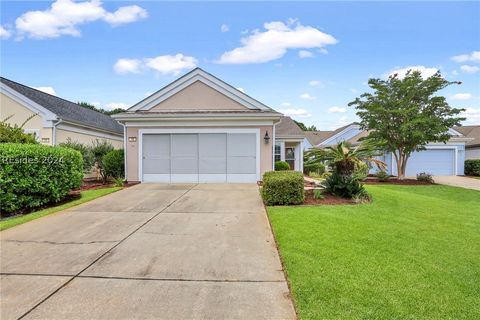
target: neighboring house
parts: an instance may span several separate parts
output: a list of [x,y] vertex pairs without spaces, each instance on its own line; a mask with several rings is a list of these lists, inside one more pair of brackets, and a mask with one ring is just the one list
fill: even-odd
[[480,159],[480,125],[472,125],[468,126],[455,127],[454,129],[462,134],[466,137],[471,139],[470,141],[466,142],[465,147],[465,160],[476,159]]
[[274,170],[273,151],[275,143],[275,134],[274,125],[282,118],[281,114],[201,69],[196,68],[133,106],[125,112],[112,116],[126,127],[125,141],[126,145],[126,175],[128,181],[197,183],[220,182],[233,183],[256,182],[260,180],[264,172]]
[[283,161],[287,162],[292,170],[303,172],[303,157],[305,134],[299,126],[289,117],[282,117],[279,123],[275,124],[274,131],[275,140],[274,149],[274,161]]
[[93,110],[85,108],[74,103],[7,79],[0,76],[0,121],[8,118],[7,123],[20,125],[30,117],[32,117],[23,127],[25,132],[34,133],[40,143],[47,145],[56,145],[69,139],[85,144],[89,144],[96,139],[109,141],[115,148],[123,148],[123,128],[114,119],[109,116]]
[[[473,139],[466,137],[460,132],[454,129],[448,130],[452,138],[446,143],[430,143],[426,146],[426,150],[413,153],[407,163],[406,176],[414,176],[419,173],[424,172],[436,175],[464,175],[465,144]],[[306,137],[310,145],[314,146],[323,147],[334,145],[342,141],[346,141],[353,145],[358,145],[361,138],[368,136],[368,132],[361,130],[358,124],[353,123],[333,131],[326,131],[306,132]],[[387,172],[393,175],[397,175],[396,161],[392,153],[386,153],[378,158],[387,164]],[[375,172],[374,168],[371,172]]]

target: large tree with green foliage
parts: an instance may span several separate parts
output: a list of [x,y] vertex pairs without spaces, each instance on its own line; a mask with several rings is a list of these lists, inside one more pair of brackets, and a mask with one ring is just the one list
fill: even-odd
[[451,127],[458,125],[465,119],[457,116],[465,109],[451,108],[443,96],[437,94],[437,92],[453,84],[461,84],[457,82],[450,82],[443,78],[439,72],[425,79],[422,76],[421,72],[409,70],[402,79],[398,74],[391,75],[387,80],[381,79],[369,79],[368,84],[374,93],[365,93],[348,104],[354,106],[360,119],[361,128],[369,131],[368,139],[382,146],[385,151],[392,152],[397,162],[397,170],[399,179],[404,179],[407,162],[413,152],[423,150],[429,142],[447,142],[450,138],[448,131]]
[[87,102],[77,102],[77,104],[85,108],[93,110],[107,115],[111,115],[124,112],[125,110],[120,108],[116,108],[111,110],[106,110],[101,108],[97,108],[97,107]]
[[312,125],[308,127],[303,123],[299,121],[294,120],[295,123],[304,131],[317,131],[317,128],[313,125]]

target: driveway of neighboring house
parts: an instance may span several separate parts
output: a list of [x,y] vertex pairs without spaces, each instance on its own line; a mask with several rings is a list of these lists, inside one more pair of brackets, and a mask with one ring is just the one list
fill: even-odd
[[480,190],[480,180],[475,178],[459,176],[433,176],[435,183],[453,186],[476,190]]
[[28,319],[50,318],[63,319],[238,319],[295,319],[295,314],[268,220],[256,185],[176,185],[142,184],[67,210],[8,230],[1,233],[1,319],[23,318]]

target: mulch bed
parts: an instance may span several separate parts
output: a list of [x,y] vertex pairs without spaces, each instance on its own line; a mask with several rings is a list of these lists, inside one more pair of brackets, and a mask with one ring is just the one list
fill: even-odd
[[305,193],[305,199],[303,204],[306,205],[338,205],[353,204],[357,204],[351,199],[347,199],[335,196],[325,192],[323,193],[324,199],[318,199],[314,198],[313,194],[313,190],[306,190]]
[[406,179],[400,180],[396,178],[391,178],[386,181],[381,181],[377,178],[373,178],[369,177],[367,179],[363,181],[363,183],[368,185],[381,184],[385,184],[406,185],[431,185],[433,184],[425,181],[420,181],[413,179]]

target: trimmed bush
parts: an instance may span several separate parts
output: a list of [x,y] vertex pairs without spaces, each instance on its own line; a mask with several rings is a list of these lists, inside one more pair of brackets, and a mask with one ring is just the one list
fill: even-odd
[[289,164],[287,162],[283,161],[276,161],[275,164],[275,171],[282,171],[289,170],[291,169]]
[[480,159],[472,159],[470,160],[465,160],[464,167],[465,175],[478,176],[480,176]]
[[334,195],[345,198],[349,199],[363,197],[367,196],[368,194],[360,180],[354,175],[344,175],[334,172],[323,182],[323,185],[328,192]]
[[274,171],[270,172],[266,172],[263,177],[263,182],[262,195],[266,205],[294,205],[303,203],[304,199],[304,182],[302,173],[294,171]]
[[389,176],[385,171],[380,171],[376,173],[376,177],[377,177],[379,181],[384,182],[388,181],[390,177]]
[[319,162],[315,162],[317,163],[312,163],[308,164],[304,163],[304,172],[305,174],[310,175],[313,173],[317,175],[321,175],[326,172],[326,168],[324,164]]
[[80,187],[83,176],[83,163],[81,154],[77,151],[68,148],[54,147],[37,144],[20,144],[6,143],[0,145],[0,212],[10,213],[23,209],[33,208],[48,203],[61,201],[72,189]]
[[102,160],[105,172],[106,175],[115,179],[118,178],[124,178],[124,153],[123,149],[117,149],[109,152],[104,156]]

